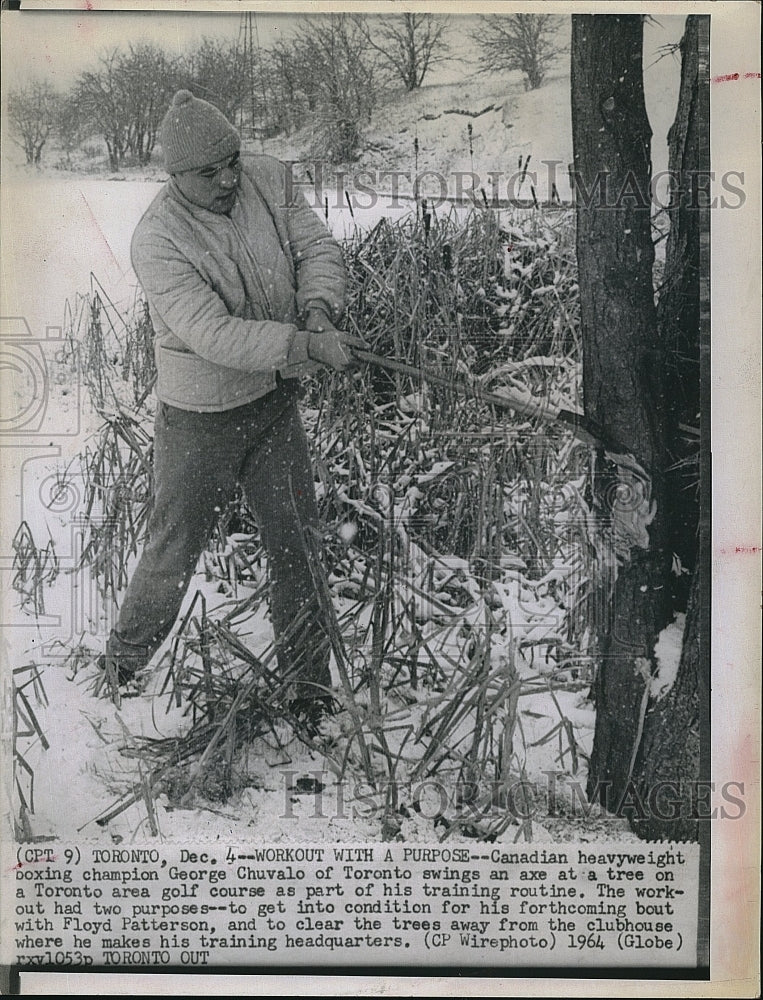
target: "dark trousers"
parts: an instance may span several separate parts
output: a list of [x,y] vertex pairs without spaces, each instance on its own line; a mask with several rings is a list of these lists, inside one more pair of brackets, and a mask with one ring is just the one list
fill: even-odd
[[[317,510],[308,444],[296,405],[297,393],[295,383],[287,381],[263,398],[228,411],[205,413],[192,412],[158,403],[154,441],[154,504],[148,526],[148,539],[121,606],[117,625],[108,642],[108,652],[138,668],[147,662],[172,629],[195,568],[217,518],[240,482],[257,521],[269,561],[271,619],[278,645],[279,670],[285,675],[299,671],[298,696],[320,695],[330,684],[328,639],[322,625],[308,557],[301,536],[302,526],[317,524]],[[305,620],[301,628],[292,627],[301,614]],[[283,638],[291,624],[291,634]]]

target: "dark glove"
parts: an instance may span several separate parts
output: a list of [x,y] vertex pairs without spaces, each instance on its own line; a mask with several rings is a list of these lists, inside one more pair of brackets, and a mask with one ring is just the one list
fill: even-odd
[[312,331],[308,343],[308,355],[310,359],[319,363],[340,371],[347,369],[354,363],[350,351],[344,346],[344,334],[332,327],[322,332]]
[[360,337],[343,331],[339,331],[344,346],[351,349],[355,348],[368,351],[371,347]]
[[335,328],[332,321],[325,311],[321,308],[314,307],[309,309],[305,315],[304,328],[309,331],[322,332]]

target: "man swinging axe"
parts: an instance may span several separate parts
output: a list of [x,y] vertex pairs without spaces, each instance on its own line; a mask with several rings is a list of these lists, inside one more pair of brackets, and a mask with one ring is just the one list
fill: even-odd
[[297,678],[293,711],[314,723],[330,704],[329,645],[301,532],[317,522],[317,508],[307,440],[298,411],[299,377],[322,366],[342,371],[352,364],[350,346],[358,340],[334,328],[344,310],[346,275],[340,248],[301,195],[294,195],[287,166],[265,155],[242,163],[238,131],[214,106],[184,90],[176,93],[160,129],[168,183],[152,202],[136,228],[132,241],[132,263],[146,297],[156,337],[157,397],[154,444],[154,495],[146,545],[130,582],[100,664],[113,687],[127,683],[147,664],[173,627],[191,577],[217,517],[239,483],[256,517],[267,554],[271,586],[270,607],[282,675]]

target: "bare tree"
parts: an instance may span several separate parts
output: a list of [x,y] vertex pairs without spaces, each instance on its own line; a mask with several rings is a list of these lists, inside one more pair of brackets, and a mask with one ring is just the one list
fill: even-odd
[[409,92],[421,86],[428,71],[432,65],[447,58],[449,47],[443,36],[447,27],[448,19],[430,13],[411,12],[398,15],[385,15],[378,17],[369,17],[365,15],[357,15],[356,20],[370,47],[377,52],[403,82]]
[[130,45],[128,51],[119,57],[117,72],[117,82],[122,91],[124,102],[128,109],[128,123],[126,139],[127,148],[142,166],[149,163],[157,140],[159,125],[176,89],[179,77],[177,64],[161,49],[151,44],[143,43],[136,45]]
[[308,103],[316,110],[316,126],[315,141],[316,151],[337,163],[356,160],[361,143],[363,125],[368,122],[377,99],[380,83],[378,67],[365,36],[351,15],[342,13],[315,17],[297,31],[294,40],[295,57],[302,66]]
[[699,371],[702,363],[700,348],[700,250],[703,216],[696,204],[696,175],[708,166],[701,157],[707,155],[701,140],[703,103],[707,99],[700,67],[699,36],[705,29],[705,17],[688,15],[683,39],[677,47],[681,54],[681,84],[676,117],[668,135],[670,198],[667,213],[670,223],[658,303],[658,325],[666,356],[667,444],[670,462],[668,502],[670,506],[671,547],[680,562],[680,572],[672,579],[678,610],[685,610],[692,572],[696,565],[699,516],[699,456],[698,441],[701,408]]
[[109,170],[119,170],[129,152],[142,165],[149,164],[157,138],[159,126],[179,80],[178,66],[159,47],[149,44],[129,45],[127,52],[115,49],[100,58],[100,68],[82,73],[76,85],[74,99],[85,120],[104,137],[109,157]]
[[23,86],[11,89],[8,98],[8,114],[10,135],[14,142],[24,149],[27,164],[40,165],[42,151],[54,126],[58,99],[55,91],[48,80],[33,80]]
[[302,66],[293,45],[284,39],[280,39],[268,50],[265,67],[265,89],[268,101],[269,119],[274,126],[288,133],[301,125],[309,108],[309,101],[311,96],[314,108],[315,98],[307,68]]
[[[666,250],[665,279],[659,294],[657,321],[666,352],[667,442],[670,464],[667,474],[667,510],[670,548],[694,571],[687,595],[678,587],[673,603],[686,613],[681,657],[673,684],[662,696],[651,700],[644,720],[643,733],[634,768],[634,780],[641,801],[649,801],[651,792],[671,782],[679,788],[685,803],[687,789],[696,788],[698,780],[709,775],[709,655],[707,637],[710,633],[709,604],[706,591],[709,562],[709,517],[701,517],[696,488],[700,462],[709,462],[709,443],[699,455],[691,456],[698,443],[682,439],[681,428],[696,421],[700,408],[700,364],[700,332],[708,294],[701,281],[701,242],[709,227],[709,209],[699,209],[690,194],[697,174],[709,171],[709,148],[701,126],[709,114],[708,64],[700,58],[701,40],[710,34],[707,15],[688,15],[680,48],[682,57],[681,80],[677,113],[668,136],[671,185],[670,228]],[[709,830],[689,808],[678,814],[653,809],[632,818],[633,828],[645,839],[696,840],[709,837]]]
[[55,126],[55,136],[65,156],[67,166],[71,166],[71,154],[80,144],[86,136],[87,126],[80,107],[73,92],[62,97],[58,103]]
[[245,98],[252,83],[243,53],[236,44],[204,36],[194,49],[185,57],[183,67],[183,84],[197,96],[213,104],[231,121],[236,121],[244,104]]
[[[672,191],[671,226],[659,311],[655,308],[652,268],[650,127],[645,108],[642,67],[643,15],[572,15],[572,120],[577,212],[577,238],[586,415],[637,461],[643,475],[628,501],[628,510],[638,516],[648,498],[650,508],[639,543],[623,556],[612,591],[610,619],[598,629],[600,661],[595,682],[596,725],[588,779],[589,798],[628,818],[636,832],[649,839],[698,839],[700,831],[693,805],[700,769],[709,677],[705,635],[709,626],[701,576],[708,557],[697,561],[699,513],[686,499],[673,470],[680,421],[699,408],[700,246],[707,221],[683,196],[708,159],[700,127],[709,88],[700,88],[699,17],[687,18],[678,112],[669,137]],[[655,648],[658,633],[672,620],[677,596],[671,589],[671,554],[677,546],[694,567],[680,664],[663,692]],[[596,476],[600,510],[605,510],[604,494],[615,494],[602,476]],[[672,371],[665,359],[679,347],[683,354]],[[702,529],[703,546],[707,547],[707,528]]]
[[109,170],[116,171],[121,167],[127,148],[127,136],[130,118],[130,112],[121,83],[119,70],[121,57],[119,51],[115,49],[100,58],[100,68],[84,72],[78,79],[75,89],[75,99],[88,123],[104,137],[109,157]]
[[[596,725],[588,779],[588,796],[613,812],[622,814],[640,741],[642,709],[648,699],[652,675],[656,672],[655,641],[670,618],[665,603],[670,564],[666,543],[664,472],[665,468],[663,354],[658,335],[652,271],[654,258],[649,197],[651,131],[645,110],[642,67],[643,28],[641,15],[575,15],[572,19],[572,121],[585,411],[608,438],[622,443],[617,451],[633,456],[645,474],[634,481],[629,507],[642,520],[641,541],[616,554],[619,565],[609,599],[609,615],[597,626],[600,661],[595,679]],[[620,469],[610,468],[602,455],[596,488],[598,510],[614,519],[619,502],[606,476],[624,483]],[[641,506],[651,506],[651,520],[642,517]],[[589,201],[583,192],[600,191]]]
[[479,28],[472,33],[473,38],[480,48],[479,66],[483,71],[518,70],[524,74],[526,89],[534,90],[541,86],[549,67],[564,49],[557,41],[557,31],[562,19],[559,15],[543,14],[511,14],[507,15],[484,15],[479,17]]

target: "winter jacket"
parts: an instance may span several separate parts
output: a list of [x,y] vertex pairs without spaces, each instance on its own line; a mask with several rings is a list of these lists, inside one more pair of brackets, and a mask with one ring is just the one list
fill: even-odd
[[336,324],[344,309],[345,271],[340,249],[302,195],[294,194],[287,167],[269,156],[245,157],[237,198],[229,217],[191,204],[171,179],[153,201],[135,229],[131,247],[133,267],[146,296],[155,333],[158,399],[173,406],[194,411],[223,411],[249,402],[275,389],[277,376],[293,378],[315,368],[307,353],[308,333],[297,326],[309,308],[320,308]]

